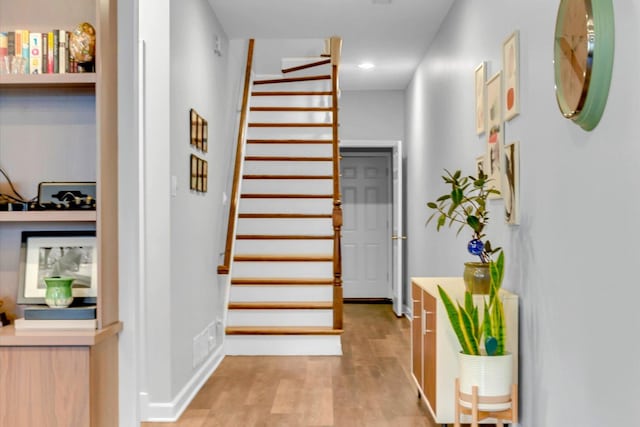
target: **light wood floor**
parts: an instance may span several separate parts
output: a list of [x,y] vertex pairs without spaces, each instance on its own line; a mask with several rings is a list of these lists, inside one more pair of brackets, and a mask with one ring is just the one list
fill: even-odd
[[343,357],[267,357],[227,356],[176,423],[143,423],[142,427],[267,427],[339,426],[350,427],[435,427],[426,408],[417,398],[417,390],[410,375],[409,323],[407,319],[397,319],[389,304],[344,304]]

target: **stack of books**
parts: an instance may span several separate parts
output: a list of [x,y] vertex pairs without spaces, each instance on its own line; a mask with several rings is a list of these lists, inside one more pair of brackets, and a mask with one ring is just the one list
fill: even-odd
[[50,308],[47,306],[40,305],[38,306],[28,306],[24,308],[24,317],[15,320],[15,331],[34,330],[94,330],[97,328],[96,309],[96,305],[61,308]]

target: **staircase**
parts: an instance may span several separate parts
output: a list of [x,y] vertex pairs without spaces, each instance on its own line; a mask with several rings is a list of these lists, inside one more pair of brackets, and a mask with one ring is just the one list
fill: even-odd
[[337,69],[341,39],[332,37],[328,57],[290,60],[280,76],[256,76],[247,99],[246,138],[238,137],[245,143],[236,166],[241,165],[242,173],[238,172],[237,216],[228,271],[231,277],[224,352],[231,355],[341,355],[342,301],[340,247],[341,212],[338,177],[337,122]]

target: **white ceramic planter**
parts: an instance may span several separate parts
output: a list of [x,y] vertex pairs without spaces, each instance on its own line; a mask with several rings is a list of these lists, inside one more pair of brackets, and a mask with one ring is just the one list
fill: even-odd
[[[460,392],[472,395],[472,386],[478,386],[478,396],[505,396],[511,393],[513,365],[513,358],[511,353],[501,356],[469,355],[459,353],[460,377]],[[511,403],[501,403],[499,404],[480,404],[478,409],[483,410],[498,411],[508,409]],[[461,400],[461,405],[470,408],[472,404]]]

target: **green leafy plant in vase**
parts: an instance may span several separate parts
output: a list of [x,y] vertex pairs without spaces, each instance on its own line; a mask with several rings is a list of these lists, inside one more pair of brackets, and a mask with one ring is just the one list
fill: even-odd
[[480,171],[477,177],[471,176],[463,176],[460,170],[451,173],[445,169],[446,174],[441,177],[449,187],[449,191],[431,202],[427,202],[427,207],[434,211],[427,220],[427,224],[437,218],[437,232],[446,226],[450,227],[458,226],[457,236],[467,227],[472,233],[472,237],[467,246],[468,252],[480,258],[480,262],[469,262],[465,263],[464,279],[468,289],[473,293],[488,294],[490,277],[488,264],[491,260],[494,253],[498,252],[500,248],[493,248],[484,231],[489,221],[489,212],[487,208],[487,200],[492,194],[499,195],[499,191],[489,187],[490,181],[487,175]]

